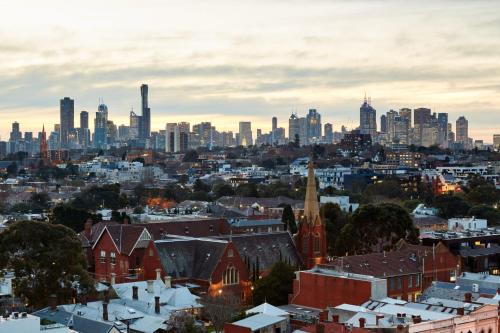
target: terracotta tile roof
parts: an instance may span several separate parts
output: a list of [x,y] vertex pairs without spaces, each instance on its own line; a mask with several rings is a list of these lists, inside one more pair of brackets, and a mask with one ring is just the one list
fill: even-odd
[[119,252],[123,254],[129,254],[132,250],[134,246],[138,241],[145,228],[143,227],[131,225],[110,225],[105,227],[109,234],[118,248]]

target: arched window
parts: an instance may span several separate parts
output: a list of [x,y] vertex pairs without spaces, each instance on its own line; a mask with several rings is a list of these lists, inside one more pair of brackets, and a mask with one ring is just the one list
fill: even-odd
[[239,271],[234,266],[230,265],[224,270],[223,275],[223,285],[239,284]]
[[320,236],[319,234],[315,234],[314,238],[313,251],[316,252],[320,252],[320,247],[321,243]]

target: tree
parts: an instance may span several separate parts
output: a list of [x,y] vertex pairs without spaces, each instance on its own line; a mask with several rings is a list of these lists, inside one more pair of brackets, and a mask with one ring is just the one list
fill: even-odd
[[439,211],[440,217],[447,219],[459,216],[463,216],[467,215],[470,208],[469,204],[460,196],[451,194],[446,194],[442,195],[436,196],[434,205]]
[[380,182],[368,185],[363,192],[363,196],[367,197],[369,202],[371,202],[378,198],[399,199],[404,199],[406,195],[402,189],[398,180],[396,179],[387,179]]
[[197,162],[198,160],[198,153],[195,151],[197,150],[188,150],[185,154],[182,161],[185,162]]
[[248,183],[246,184],[241,184],[237,187],[235,191],[237,195],[244,197],[258,197],[259,195],[257,189],[257,187],[255,183]]
[[369,253],[392,249],[401,238],[412,244],[418,243],[418,229],[414,226],[410,216],[407,211],[398,205],[389,203],[377,205],[368,205],[362,206],[354,212],[349,221],[342,229],[335,245],[335,252],[337,255]]
[[50,199],[49,195],[45,192],[42,192],[38,193],[33,193],[30,198],[29,201],[29,205],[31,209],[32,212],[36,213],[40,213],[49,208],[50,204]]
[[60,204],[53,208],[49,217],[49,221],[54,224],[58,224],[63,225],[71,229],[76,232],[79,232],[83,230],[85,221],[89,218],[96,220],[96,215],[90,214],[87,210],[75,208],[68,204]]
[[167,321],[167,332],[178,333],[199,333],[203,332],[202,327],[196,323],[194,316],[189,313],[185,311],[174,311],[172,313]]
[[283,210],[282,217],[282,222],[284,223],[286,230],[289,230],[291,234],[293,234],[297,233],[297,226],[294,213],[292,207],[289,205],[285,205]]
[[479,206],[475,206],[470,209],[467,215],[476,217],[477,218],[481,219],[485,219],[488,221],[488,225],[499,225],[500,223],[500,210],[487,205],[477,205]]
[[201,299],[201,303],[203,306],[203,315],[211,321],[214,329],[216,333],[223,332],[224,323],[229,322],[239,311],[239,305],[240,303],[239,298],[229,293],[225,294],[216,295],[216,296],[207,295]]
[[340,233],[343,228],[347,222],[347,218],[340,208],[338,204],[330,203],[325,203],[320,209],[320,213],[323,218],[323,221],[325,225],[327,243],[328,253],[333,254],[334,252],[335,244]]
[[93,290],[93,281],[86,270],[85,259],[81,247],[81,242],[72,230],[64,226],[41,222],[23,221],[11,225],[7,230],[0,234],[0,269],[13,270],[16,277],[13,286],[15,294],[26,299],[29,306],[37,308],[46,305],[50,295],[55,294],[60,302],[69,302],[76,292],[87,293]]
[[27,204],[22,202],[14,204],[10,207],[10,211],[16,213],[29,213],[30,211],[30,206]]
[[262,304],[265,301],[275,306],[288,304],[288,295],[293,292],[293,281],[295,277],[295,268],[283,262],[278,262],[273,265],[269,274],[261,279],[257,279],[254,285],[253,300],[254,305]]
[[8,175],[12,177],[15,176],[17,176],[18,170],[18,166],[16,162],[14,162],[7,166],[6,170]]
[[217,199],[224,196],[231,196],[235,194],[234,190],[233,190],[232,186],[224,182],[215,183],[212,190],[214,194],[216,199]]

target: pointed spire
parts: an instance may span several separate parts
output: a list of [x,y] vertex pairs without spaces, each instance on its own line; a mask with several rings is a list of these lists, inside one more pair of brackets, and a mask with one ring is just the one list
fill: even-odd
[[308,224],[314,224],[317,218],[319,218],[319,206],[317,196],[316,183],[314,169],[312,159],[308,163],[308,176],[307,181],[305,201],[304,208],[304,215],[307,220]]
[[367,101],[367,97],[366,92],[365,90],[364,97],[364,102],[366,105]]

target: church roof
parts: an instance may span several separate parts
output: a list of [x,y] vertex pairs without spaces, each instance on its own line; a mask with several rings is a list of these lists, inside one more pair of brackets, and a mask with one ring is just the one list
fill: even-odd
[[319,205],[317,196],[315,175],[314,171],[313,163],[310,161],[308,165],[308,174],[306,192],[304,208],[304,216],[308,223],[313,223],[317,220],[315,219],[320,216]]

